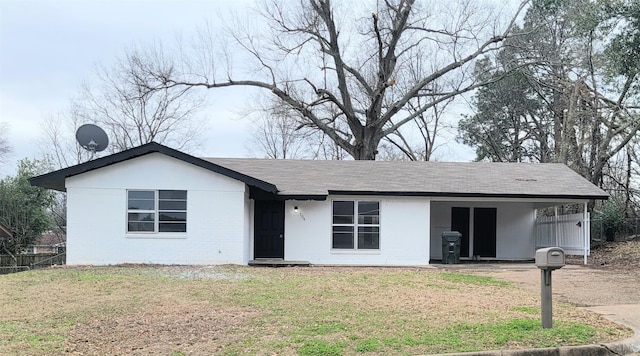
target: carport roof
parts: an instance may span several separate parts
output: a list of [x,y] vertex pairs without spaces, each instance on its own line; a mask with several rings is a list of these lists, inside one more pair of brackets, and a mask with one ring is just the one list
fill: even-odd
[[29,179],[32,185],[64,191],[64,182],[66,178],[155,152],[167,155],[243,182],[253,188],[285,198],[322,199],[331,194],[354,195],[371,195],[512,198],[565,199],[577,200],[590,199],[607,199],[608,194],[562,164],[429,162],[387,161],[355,161],[287,160],[228,158],[198,158],[156,143],[149,143],[132,149]]

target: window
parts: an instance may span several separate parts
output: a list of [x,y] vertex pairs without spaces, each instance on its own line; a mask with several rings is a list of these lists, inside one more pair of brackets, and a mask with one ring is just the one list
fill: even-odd
[[186,232],[186,226],[187,218],[186,214],[187,204],[187,192],[182,190],[128,190],[128,207],[127,232]]
[[379,201],[333,201],[333,223],[332,249],[349,249],[372,250],[379,249]]

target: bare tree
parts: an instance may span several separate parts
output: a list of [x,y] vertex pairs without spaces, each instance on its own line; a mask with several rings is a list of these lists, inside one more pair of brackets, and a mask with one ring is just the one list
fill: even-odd
[[[328,160],[344,160],[350,158],[350,155],[336,142],[332,140],[322,131],[315,131],[314,134],[309,137],[309,141],[311,146],[311,159]],[[343,129],[339,129],[337,123],[333,123],[333,130],[346,131]]]
[[[254,124],[251,128],[250,154],[276,159],[306,159],[329,160],[341,160],[347,158],[348,154],[339,146],[321,131],[306,122],[298,113],[277,99],[269,98],[266,104],[262,104],[252,113],[248,115],[252,120]],[[346,132],[344,128],[337,127],[338,123],[333,123],[334,130]]]
[[82,124],[95,123],[104,128],[109,137],[109,146],[106,152],[114,153],[153,141],[187,151],[201,144],[204,120],[195,116],[206,105],[203,94],[189,88],[168,88],[161,90],[149,91],[146,85],[148,80],[144,76],[143,63],[159,63],[167,61],[155,47],[148,47],[141,49],[135,47],[125,51],[124,57],[117,59],[114,65],[109,68],[102,66],[97,68],[96,73],[98,85],[92,86],[85,84],[81,96],[73,100],[64,112],[49,116],[43,121],[42,134],[40,141],[43,150],[42,154],[50,159],[60,168],[84,162],[92,156],[75,141],[75,132]]
[[8,141],[9,131],[9,125],[5,122],[0,122],[0,163],[6,163],[7,159],[12,150],[12,149]]
[[[243,26],[237,23],[227,44],[218,46],[211,44],[215,36],[209,28],[199,32],[199,56],[185,56],[181,63],[146,63],[150,91],[200,87],[211,89],[235,86],[248,86],[268,90],[302,118],[306,126],[316,128],[355,159],[375,159],[381,140],[437,105],[486,84],[474,80],[467,72],[477,58],[495,51],[501,42],[510,36],[515,20],[528,1],[522,2],[507,25],[501,27],[492,20],[495,14],[476,7],[475,1],[425,3],[420,5],[414,0],[380,1],[361,5],[342,3],[334,4],[329,0],[305,0],[295,5],[290,2],[273,1],[260,10],[266,24],[261,28],[254,24]],[[415,61],[429,61],[436,64],[433,70],[425,65],[417,75],[411,73]],[[238,48],[246,55],[240,60],[233,58]],[[437,81],[442,83],[436,92],[431,84]],[[216,54],[215,47],[223,48]]]
[[103,126],[110,136],[110,152],[117,152],[153,141],[165,144],[181,150],[188,150],[200,145],[203,120],[196,118],[196,113],[205,106],[204,96],[187,87],[180,88],[176,87],[150,91],[147,86],[148,80],[144,68],[147,63],[155,63],[162,65],[169,62],[160,49],[152,46],[144,48],[134,47],[125,51],[124,57],[117,59],[115,65],[109,68],[102,66],[97,69],[99,85],[95,87],[85,86],[84,98],[76,103],[80,116],[89,121],[93,121]]
[[268,100],[266,103],[262,104],[253,112],[247,116],[252,120],[253,124],[250,129],[251,138],[249,144],[249,154],[274,159],[295,159],[308,158],[311,149],[308,142],[309,136],[313,134],[302,125],[300,125],[295,112],[291,112],[286,105],[282,105],[278,100]]
[[[383,143],[381,147],[385,151],[385,160],[392,160],[407,159],[413,161],[431,161],[436,149],[445,142],[438,143],[437,140],[442,136],[441,131],[449,127],[444,117],[448,106],[453,102],[454,97],[434,105],[428,110],[417,113],[412,122],[400,127],[395,131],[387,135],[384,139],[388,144]],[[419,96],[408,102],[408,110],[413,113],[418,112],[429,99]],[[438,82],[434,81],[429,85],[431,92],[440,92]],[[394,153],[394,151],[399,151],[400,155]]]
[[75,133],[79,127],[83,124],[91,121],[81,115],[77,108],[72,105],[62,113],[55,114],[51,114],[43,121],[41,135],[39,140],[41,149],[40,154],[53,164],[58,168],[62,168],[88,161],[91,157],[91,153],[81,147],[77,142],[75,138]]
[[251,137],[249,150],[250,154],[273,159],[296,159],[305,158],[306,152],[304,138],[302,134],[296,129],[295,124],[288,116],[278,116],[270,117],[263,116],[255,120],[251,130]]

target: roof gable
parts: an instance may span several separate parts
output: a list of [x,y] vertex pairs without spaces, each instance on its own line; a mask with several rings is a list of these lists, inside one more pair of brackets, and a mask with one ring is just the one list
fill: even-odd
[[275,185],[219,165],[187,154],[157,143],[152,142],[134,148],[90,161],[28,179],[31,185],[62,191],[66,191],[65,184],[65,179],[69,177],[85,173],[152,153],[160,153],[167,156],[172,157],[208,170],[240,181],[251,187],[256,188],[271,193],[276,193],[277,189]]

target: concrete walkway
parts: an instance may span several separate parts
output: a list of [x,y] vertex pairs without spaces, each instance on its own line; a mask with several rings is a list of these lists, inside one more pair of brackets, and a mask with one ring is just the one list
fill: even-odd
[[588,307],[581,307],[584,309],[597,313],[610,320],[626,326],[634,330],[634,336],[628,339],[613,343],[615,345],[619,344],[623,346],[628,346],[627,355],[636,355],[640,356],[640,304],[624,304],[620,305],[608,305]]
[[640,336],[640,304],[624,304],[622,305],[594,306],[595,307],[584,307],[582,308],[602,315],[606,318],[613,321],[627,326],[635,330],[637,336]]

